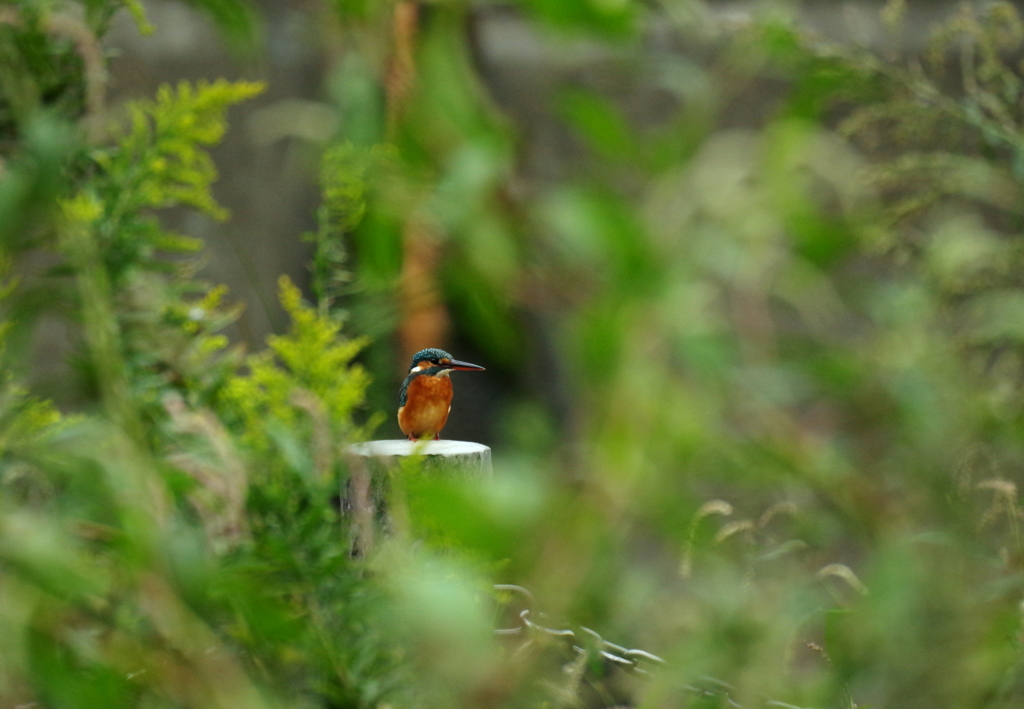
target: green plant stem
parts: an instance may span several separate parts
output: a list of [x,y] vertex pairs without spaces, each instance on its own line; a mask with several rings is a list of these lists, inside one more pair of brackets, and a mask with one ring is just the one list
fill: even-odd
[[120,349],[120,330],[111,300],[111,289],[106,269],[91,228],[87,224],[73,223],[63,230],[61,236],[62,246],[76,274],[76,280],[81,303],[82,320],[88,348],[96,373],[104,407],[111,419],[139,445],[145,445],[145,436],[138,409],[131,394],[127,374],[128,370]]

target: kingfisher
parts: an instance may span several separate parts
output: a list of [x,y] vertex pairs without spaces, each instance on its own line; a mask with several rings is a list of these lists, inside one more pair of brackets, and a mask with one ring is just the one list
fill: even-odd
[[404,435],[414,441],[432,437],[438,441],[440,431],[444,428],[450,411],[453,392],[450,374],[454,370],[483,371],[484,367],[470,363],[454,360],[450,354],[440,349],[431,348],[418,351],[413,357],[409,372],[401,387],[398,414],[398,423]]

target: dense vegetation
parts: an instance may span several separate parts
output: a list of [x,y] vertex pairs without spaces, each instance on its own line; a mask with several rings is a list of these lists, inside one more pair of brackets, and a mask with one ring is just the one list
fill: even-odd
[[[523,138],[483,85],[466,27],[474,2],[325,2],[340,44],[331,55],[340,129],[324,153],[308,296],[283,276],[278,294],[291,326],[249,355],[223,335],[240,304],[197,277],[201,241],[166,230],[160,211],[178,206],[229,220],[209,191],[217,172],[207,150],[223,137],[229,107],[261,93],[259,82],[184,82],[117,110],[105,105],[103,37],[117,11],[149,29],[143,6],[131,0],[22,0],[0,6],[0,241],[3,251],[3,376],[0,386],[0,704],[4,707],[660,707],[1016,707],[1024,700],[1024,520],[1017,487],[1024,461],[1024,283],[1019,274],[1024,183],[1024,22],[1010,3],[963,6],[937,27],[923,52],[899,54],[906,4],[891,0],[882,11],[886,50],[818,38],[773,6],[736,25],[701,4],[532,0],[515,4],[550,47],[587,46],[627,85],[655,85],[667,98],[656,120],[637,120],[623,96],[582,81],[559,89],[553,109],[579,148],[576,160],[539,178],[520,164]],[[367,403],[370,363],[396,370],[395,343],[442,331],[449,316],[495,369],[536,366],[531,353],[546,351],[548,398],[522,395],[502,422],[503,448],[491,480],[436,480],[411,465],[392,475],[388,534],[374,533],[338,499],[350,478],[344,447],[370,436],[382,418]],[[79,393],[64,412],[31,386],[32,333],[58,318],[75,341],[65,379],[46,386]],[[236,0],[200,0],[237,52],[259,52],[258,17]],[[784,86],[757,125],[723,128],[730,106],[763,80]],[[535,629],[512,634],[525,607],[536,624],[575,631],[574,641]],[[655,30],[698,50],[699,60],[648,39]]]

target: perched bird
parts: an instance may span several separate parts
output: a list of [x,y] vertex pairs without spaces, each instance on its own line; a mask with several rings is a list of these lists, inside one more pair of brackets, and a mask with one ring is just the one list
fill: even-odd
[[446,424],[451,406],[453,387],[449,376],[452,371],[459,370],[482,371],[484,367],[455,360],[446,351],[433,348],[419,351],[413,357],[409,373],[401,386],[398,414],[398,422],[403,433],[412,441],[431,437],[439,441],[439,434]]

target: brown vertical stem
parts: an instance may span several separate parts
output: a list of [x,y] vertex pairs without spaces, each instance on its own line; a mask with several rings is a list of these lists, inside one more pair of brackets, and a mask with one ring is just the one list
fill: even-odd
[[[447,341],[449,332],[449,318],[440,295],[437,272],[441,256],[441,239],[435,228],[422,216],[413,212],[407,217],[403,230],[403,266],[400,285],[400,297],[402,316],[398,334],[402,357],[407,358],[420,349],[430,346],[440,346]],[[387,130],[390,138],[394,139],[416,80],[415,52],[420,11],[418,3],[413,0],[402,0],[396,4],[393,17],[393,44],[386,77],[387,107]]]
[[385,87],[387,99],[387,132],[389,137],[393,137],[407,98],[411,92],[415,81],[415,52],[419,15],[418,3],[414,0],[402,0],[395,5],[393,20],[393,34],[392,49],[385,79]]
[[404,243],[404,258],[401,279],[401,297],[403,316],[399,331],[399,340],[403,359],[409,359],[417,351],[426,347],[441,346],[447,341],[450,323],[448,314],[440,295],[436,274],[441,256],[441,248],[436,231],[413,214],[405,224],[403,235]]
[[54,14],[49,18],[47,29],[50,33],[64,37],[72,41],[82,59],[85,71],[84,75],[86,94],[86,114],[84,122],[89,139],[93,141],[98,140],[102,128],[101,121],[105,103],[107,74],[103,51],[99,40],[84,23],[61,14]]

